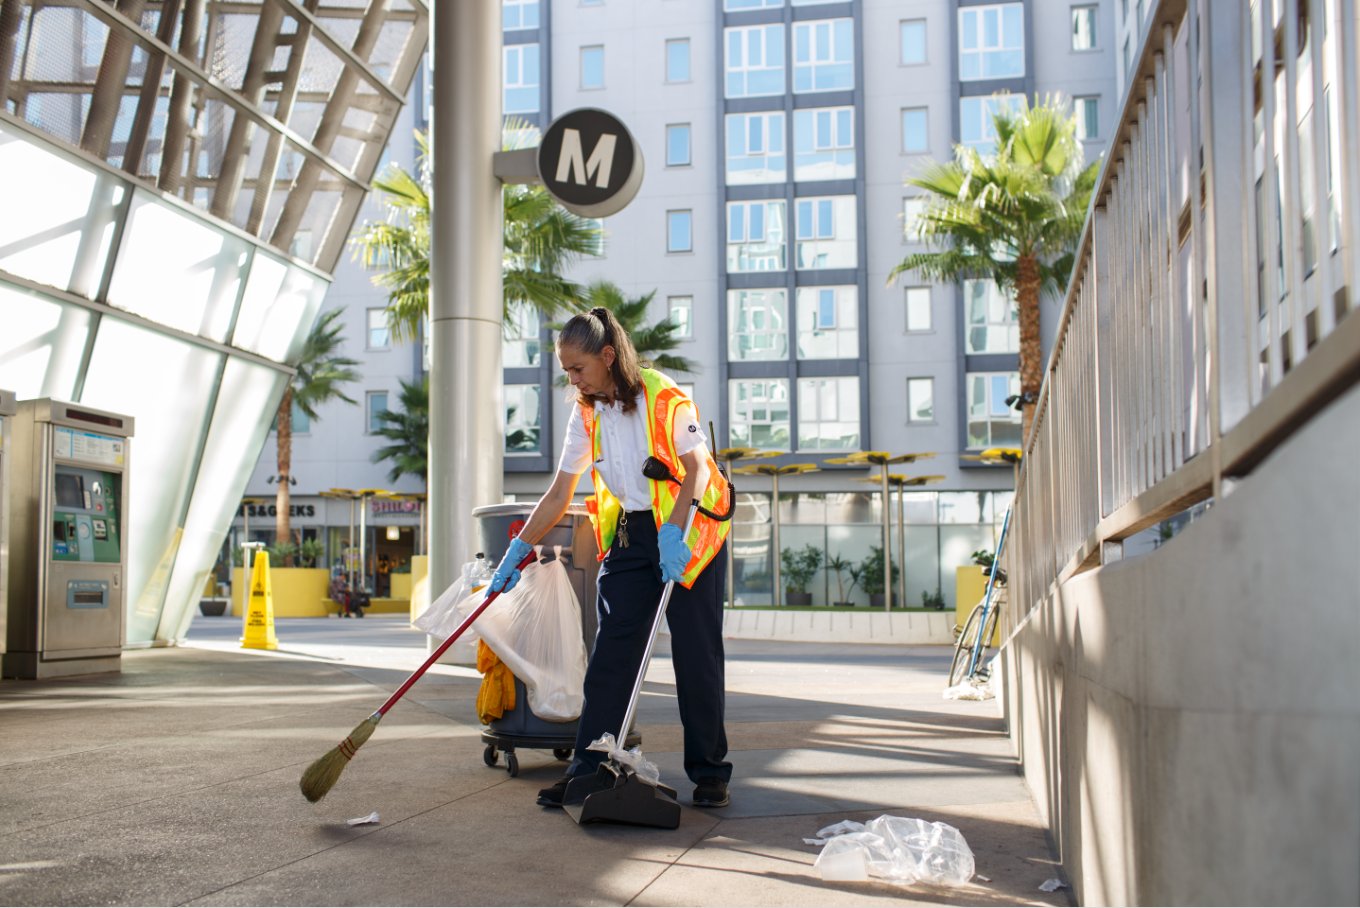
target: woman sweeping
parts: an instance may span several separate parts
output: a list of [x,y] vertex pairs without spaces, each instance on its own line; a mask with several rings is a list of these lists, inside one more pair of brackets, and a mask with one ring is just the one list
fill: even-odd
[[[560,808],[568,783],[577,776],[594,775],[606,754],[586,748],[606,732],[616,733],[625,713],[665,582],[677,581],[667,611],[680,714],[684,729],[684,767],[695,787],[692,804],[699,807],[726,807],[731,774],[724,723],[724,654],[721,634],[727,524],[698,513],[688,538],[682,533],[689,501],[698,498],[707,510],[723,514],[730,509],[730,492],[708,450],[694,405],[665,374],[640,367],[631,339],[607,308],[596,308],[570,319],[559,334],[555,352],[577,395],[556,477],[502,560],[490,584],[491,591],[511,590],[521,577],[516,566],[566,513],[581,475],[590,468],[595,492],[587,505],[603,558],[597,582],[599,627],[584,682],[584,701],[573,760],[562,780],[538,793],[539,805]],[[680,487],[645,477],[642,468],[649,455],[662,460],[681,481]]]

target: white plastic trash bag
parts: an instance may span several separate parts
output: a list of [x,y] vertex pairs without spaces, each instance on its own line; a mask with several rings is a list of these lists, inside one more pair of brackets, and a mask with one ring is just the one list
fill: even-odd
[[645,758],[637,745],[628,749],[619,748],[613,735],[607,732],[587,747],[588,750],[603,751],[618,763],[632,768],[638,777],[648,784],[654,787],[659,784],[659,768],[653,763]]
[[[415,627],[432,636],[443,639],[451,635],[463,621],[466,614],[470,614],[485,596],[483,591],[472,593],[467,578],[461,577],[453,584],[421,613],[413,623]],[[479,638],[475,626],[470,628],[459,638],[459,642],[475,644]],[[460,612],[460,604],[467,599],[474,600],[469,608]]]
[[874,878],[905,887],[919,880],[949,886],[962,886],[974,876],[975,867],[973,855],[960,831],[946,824],[884,815],[867,824],[845,821],[819,831],[815,840],[826,842],[815,864],[825,881],[863,881]]
[[[583,685],[587,662],[579,606],[571,581],[560,559],[560,547],[554,547],[558,558],[545,564],[535,561],[522,571],[521,579],[513,590],[498,597],[476,621],[473,628],[515,676],[523,681],[527,689],[529,706],[535,716],[547,721],[564,722],[578,719],[583,705]],[[455,603],[464,618],[479,606],[483,597],[477,594]]]
[[943,694],[944,699],[968,700],[979,701],[994,698],[994,693],[991,688],[989,682],[979,681],[973,678],[965,678],[962,682],[945,690]]

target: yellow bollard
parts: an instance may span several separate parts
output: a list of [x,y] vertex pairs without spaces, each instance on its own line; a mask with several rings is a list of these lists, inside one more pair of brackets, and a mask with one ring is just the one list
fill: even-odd
[[245,615],[244,636],[241,640],[241,647],[274,650],[279,647],[275,632],[273,603],[267,552],[261,550],[256,552],[251,575],[249,600]]

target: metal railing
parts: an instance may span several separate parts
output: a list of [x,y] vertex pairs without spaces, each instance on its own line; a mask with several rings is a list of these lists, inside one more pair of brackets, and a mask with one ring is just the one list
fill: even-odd
[[1196,503],[1223,495],[1224,483],[1245,474],[1307,419],[1353,384],[1360,373],[1360,318],[1353,318],[1360,205],[1360,127],[1357,105],[1356,3],[1352,0],[1257,0],[1253,3],[1162,0],[1146,15],[1115,135],[1096,187],[1027,445],[1014,505],[1009,628],[1016,629],[1030,609],[1075,574],[1122,557],[1122,540]]

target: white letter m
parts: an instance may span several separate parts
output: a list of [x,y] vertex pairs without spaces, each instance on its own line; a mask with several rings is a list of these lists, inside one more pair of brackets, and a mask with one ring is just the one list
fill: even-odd
[[564,130],[556,177],[557,182],[566,182],[575,169],[574,182],[580,185],[588,185],[591,176],[595,175],[597,188],[608,188],[617,137],[612,134],[602,134],[588,161],[585,161],[579,130],[569,128]]

